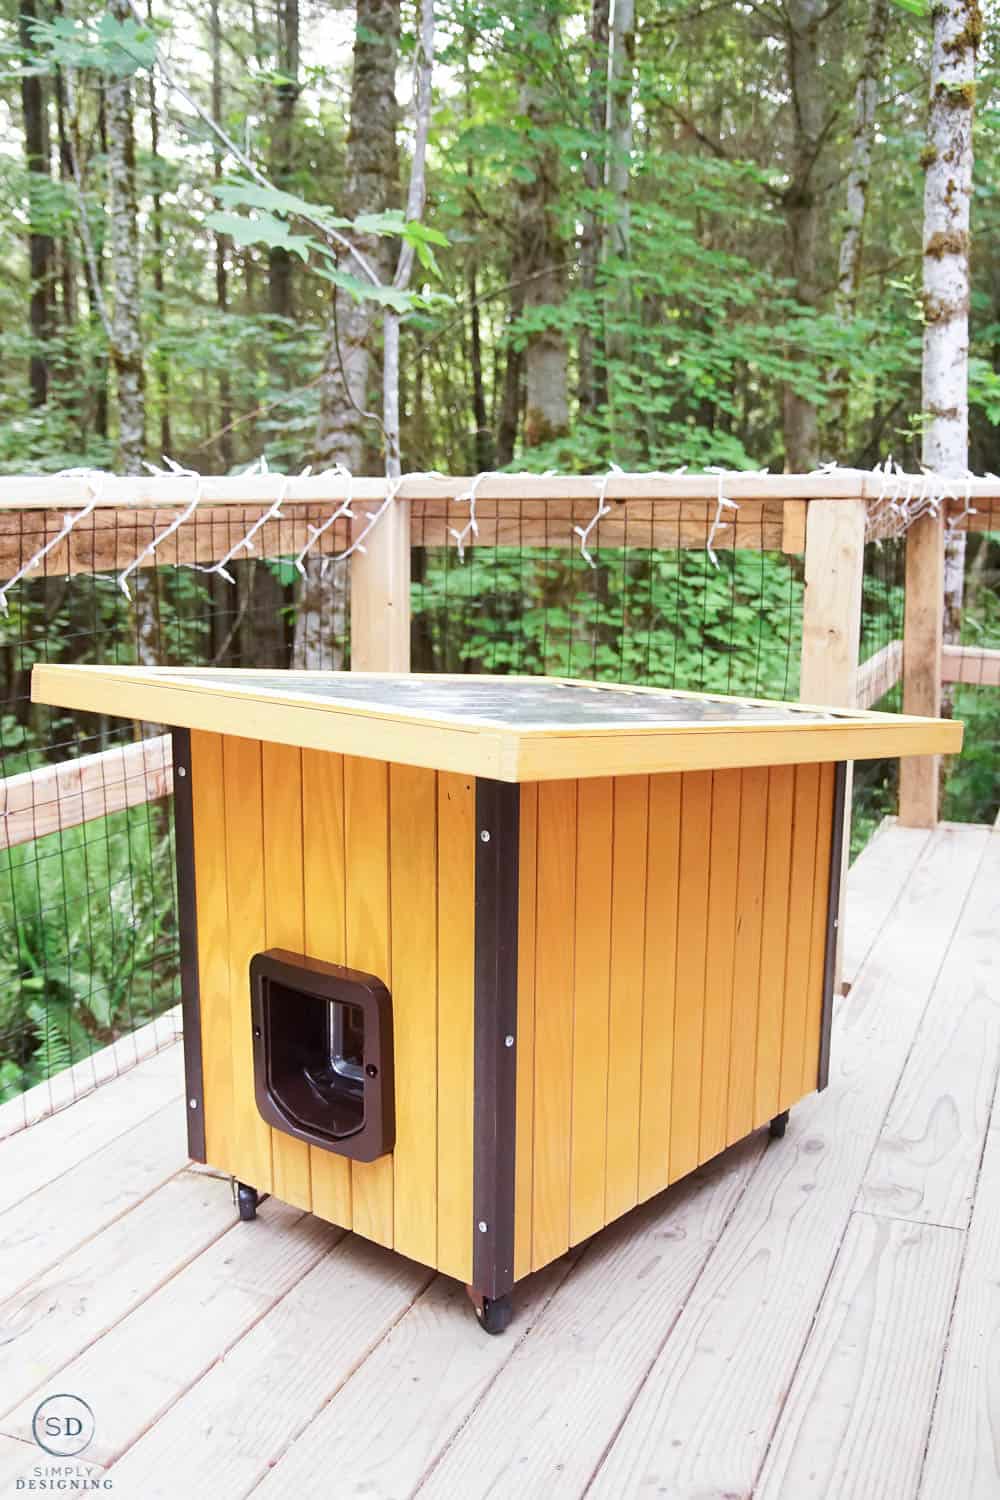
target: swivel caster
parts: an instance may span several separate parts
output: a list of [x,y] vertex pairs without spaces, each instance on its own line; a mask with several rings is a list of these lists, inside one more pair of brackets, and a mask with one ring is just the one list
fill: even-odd
[[789,1118],[789,1111],[786,1110],[775,1116],[770,1122],[769,1129],[769,1134],[772,1139],[779,1139],[784,1137]]
[[479,1323],[484,1332],[490,1335],[498,1335],[504,1333],[509,1326],[512,1318],[512,1304],[510,1295],[505,1295],[495,1298],[488,1298],[470,1288],[466,1288],[471,1299]]
[[253,1187],[238,1181],[234,1182],[235,1195],[240,1219],[245,1222],[253,1221],[256,1217],[259,1198],[257,1190]]

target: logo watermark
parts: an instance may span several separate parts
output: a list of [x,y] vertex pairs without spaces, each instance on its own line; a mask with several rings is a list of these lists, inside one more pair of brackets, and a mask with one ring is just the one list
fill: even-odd
[[[46,1453],[57,1459],[74,1459],[83,1454],[94,1438],[96,1426],[93,1410],[83,1398],[70,1393],[58,1393],[43,1399],[35,1410],[31,1430],[35,1442]],[[35,1465],[29,1475],[18,1477],[15,1482],[16,1491],[47,1491],[70,1492],[111,1490],[114,1481],[106,1477],[100,1466],[82,1461]]]

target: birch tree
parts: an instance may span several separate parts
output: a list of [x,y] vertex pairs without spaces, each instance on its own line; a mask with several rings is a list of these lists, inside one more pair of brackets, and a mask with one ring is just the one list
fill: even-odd
[[[381,212],[395,205],[398,189],[396,73],[400,33],[400,0],[358,0],[353,56],[344,207],[349,216]],[[370,411],[371,347],[378,324],[379,308],[373,300],[359,301],[334,291],[319,391],[319,411],[315,443],[315,462],[324,468],[340,462],[353,473],[364,471],[366,450],[377,446],[365,437],[380,422]],[[345,570],[323,570],[323,559],[310,554],[304,562],[305,575],[298,583],[293,665],[299,668],[342,667],[347,606]],[[372,235],[355,237],[358,246],[383,283],[393,274],[389,240]]]
[[581,411],[593,414],[606,399],[606,393],[600,389],[594,354],[601,340],[595,337],[595,323],[599,326],[596,304],[597,271],[602,256],[604,228],[602,198],[605,177],[607,93],[610,27],[610,0],[591,0],[590,29],[587,59],[587,127],[589,142],[583,164],[583,175],[589,200],[582,216],[579,248],[581,288],[594,308],[594,318],[587,320],[581,330],[578,343],[579,397]]
[[[939,0],[932,10],[933,32],[924,198],[923,286],[924,319],[922,397],[924,418],[923,461],[927,468],[952,477],[964,476],[968,469],[968,385],[970,284],[969,239],[973,160],[972,135],[977,47],[982,35],[982,18],[977,0]],[[965,534],[953,533],[946,541],[944,579],[944,631],[946,640],[957,640],[961,622],[965,552]]]
[[[108,179],[110,191],[110,230],[113,291],[113,308],[111,320],[111,356],[117,383],[119,427],[118,454],[122,473],[133,475],[140,473],[145,450],[145,415],[139,269],[140,262],[132,78],[124,73],[110,77],[106,86]],[[119,23],[131,19],[129,0],[109,0],[109,12]]]
[[[615,0],[613,15],[607,114],[608,124],[608,152],[607,177],[612,216],[607,235],[608,253],[623,262],[628,260],[630,246],[630,216],[629,193],[631,174],[632,128],[632,86],[635,58],[635,0]],[[626,332],[631,303],[628,278],[619,277],[612,297],[607,336],[609,357],[627,358],[628,344]]]
[[[29,358],[29,400],[32,407],[43,406],[47,401],[49,380],[48,343],[52,308],[54,244],[52,236],[38,223],[45,210],[38,188],[48,182],[50,175],[50,149],[46,79],[26,71],[21,80],[21,96],[24,130],[25,160],[29,175],[29,273],[30,279],[29,310],[29,326],[32,337],[32,348]],[[35,0],[23,0],[19,16],[20,39],[26,53],[31,47],[31,22],[36,16]]]
[[[889,21],[889,0],[871,0],[854,100],[854,115],[850,156],[846,188],[846,201],[843,232],[839,248],[836,311],[841,321],[846,323],[853,317],[857,299],[862,257],[864,224],[867,212],[872,162],[872,154],[881,78],[885,70],[885,44]],[[846,377],[841,376],[838,401],[841,442],[846,442],[850,407],[850,392]]]

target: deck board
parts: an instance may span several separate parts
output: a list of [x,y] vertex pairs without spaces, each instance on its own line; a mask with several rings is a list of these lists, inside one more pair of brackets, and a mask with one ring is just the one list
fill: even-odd
[[885,825],[849,874],[847,904],[848,996],[835,1007],[832,1087],[796,1107],[784,1142],[752,1138],[618,1222],[515,1292],[515,1322],[504,1339],[480,1334],[459,1284],[275,1202],[264,1202],[257,1225],[236,1224],[226,1181],[183,1168],[180,1046],[171,1046],[58,1113],[0,1141],[0,1489],[4,1494],[48,1457],[30,1441],[30,1417],[42,1394],[74,1389],[95,1408],[99,1435],[80,1461],[104,1466],[118,1496],[282,1499],[340,1475],[343,1492],[378,1500],[535,1496],[620,1500],[635,1495],[753,1500],[952,1500],[993,1500],[1000,1491],[1000,1110],[996,1098],[1000,1027],[996,1004],[1000,836],[988,829],[944,827],[932,834]]

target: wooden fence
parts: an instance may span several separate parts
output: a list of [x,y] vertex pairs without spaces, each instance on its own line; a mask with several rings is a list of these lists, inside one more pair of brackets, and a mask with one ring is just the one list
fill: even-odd
[[[771,549],[805,555],[799,698],[804,702],[868,707],[902,679],[904,712],[928,716],[939,713],[943,681],[1000,686],[1000,652],[942,645],[943,529],[1000,530],[1000,480],[974,480],[936,516],[926,513],[907,532],[904,634],[859,664],[864,550],[869,512],[885,491],[879,476],[853,470],[804,476],[756,474],[613,476],[604,484],[587,477],[500,475],[479,478],[408,477],[351,562],[351,663],[355,670],[409,670],[411,546],[449,546],[468,524],[473,488],[478,532],[467,544],[578,547],[601,494],[608,508],[588,541],[592,548],[627,545]],[[30,577],[103,572],[139,565],[218,562],[257,521],[256,555],[301,549],[336,508],[350,498],[354,519],[341,518],[316,541],[316,551],[328,555],[343,550],[386,496],[385,480],[324,475],[293,478],[259,475],[197,480],[174,474],[141,479],[109,478],[96,483],[68,476],[0,479],[0,584],[14,577],[30,558],[49,547]],[[0,781],[0,846],[13,845],[164,794],[170,787],[169,743],[163,737]],[[899,817],[906,825],[928,827],[937,821],[939,767],[932,759],[902,762]],[[189,505],[197,511],[144,557],[145,551]],[[739,509],[718,508],[720,492]],[[75,512],[81,523],[65,530]],[[270,513],[280,499],[280,519]]]

